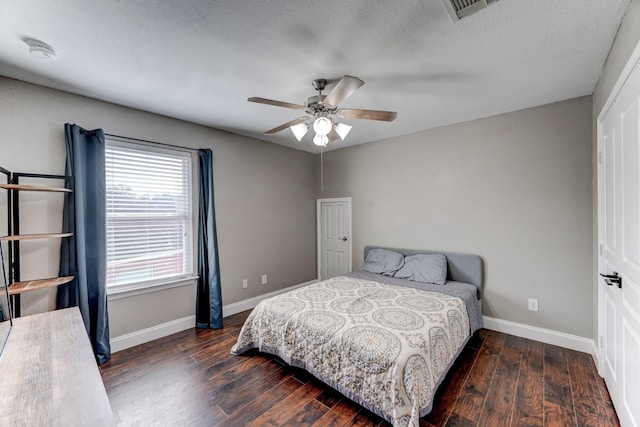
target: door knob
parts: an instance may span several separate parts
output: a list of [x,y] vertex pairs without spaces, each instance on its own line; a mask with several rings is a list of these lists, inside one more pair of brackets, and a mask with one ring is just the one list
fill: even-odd
[[348,240],[347,237],[342,237],[341,240],[343,241],[347,241]]
[[622,279],[619,275],[618,272],[614,271],[611,275],[599,273],[604,278],[607,285],[611,286],[615,284],[616,284],[618,288],[622,288]]

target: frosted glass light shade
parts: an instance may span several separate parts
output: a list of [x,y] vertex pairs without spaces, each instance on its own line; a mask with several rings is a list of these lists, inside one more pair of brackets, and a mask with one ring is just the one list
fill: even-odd
[[352,126],[344,124],[345,123],[337,123],[335,129],[337,134],[340,136],[341,140],[344,140],[352,128]]
[[325,135],[320,135],[316,134],[313,140],[313,141],[316,146],[325,147],[327,147],[326,146],[328,142],[328,137]]
[[317,135],[325,136],[329,134],[333,127],[331,120],[325,117],[319,117],[314,121],[313,128]]
[[298,124],[290,127],[291,130],[297,140],[300,141],[304,137],[308,130],[308,125],[305,123],[300,123]]

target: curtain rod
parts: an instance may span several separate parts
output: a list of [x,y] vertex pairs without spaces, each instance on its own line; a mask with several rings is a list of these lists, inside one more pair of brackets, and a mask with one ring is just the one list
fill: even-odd
[[[185,150],[189,150],[191,151],[198,152],[198,149],[187,147],[180,146],[172,144],[163,143],[147,140],[117,135],[105,133],[105,137],[119,138],[133,143],[143,143],[150,144],[169,147],[174,148]],[[138,144],[143,145],[145,144]]]

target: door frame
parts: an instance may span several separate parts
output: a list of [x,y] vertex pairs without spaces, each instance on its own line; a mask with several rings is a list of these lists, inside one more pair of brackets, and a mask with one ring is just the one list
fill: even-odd
[[316,235],[317,241],[317,280],[320,280],[321,276],[321,217],[321,203],[346,202],[348,207],[348,268],[350,272],[352,269],[352,197],[344,197],[342,198],[333,198],[317,199],[316,219],[317,221],[317,231]]
[[596,150],[594,154],[596,177],[596,201],[595,212],[597,219],[596,242],[594,250],[596,257],[594,276],[593,282],[596,289],[595,295],[597,299],[597,330],[595,343],[595,349],[596,363],[599,375],[603,377],[605,359],[604,354],[603,337],[604,319],[603,321],[604,307],[604,292],[600,285],[598,273],[600,270],[603,256],[603,233],[604,227],[602,211],[602,190],[603,178],[601,174],[601,153],[603,149],[604,130],[603,123],[605,117],[613,105],[622,88],[636,67],[640,70],[640,42],[638,42],[617,79],[596,119],[596,133],[597,137],[596,146]]

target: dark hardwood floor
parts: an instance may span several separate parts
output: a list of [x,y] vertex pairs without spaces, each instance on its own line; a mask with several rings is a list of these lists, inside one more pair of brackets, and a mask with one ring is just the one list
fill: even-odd
[[[287,366],[276,358],[253,352],[248,355],[232,356],[229,352],[249,311],[226,318],[223,330],[189,330],[113,354],[112,360],[100,368],[113,411],[120,425],[223,426],[388,426],[386,421],[346,399],[301,370]],[[618,421],[603,381],[597,374],[591,355],[492,331],[482,330],[468,344],[440,388],[432,412],[420,420],[422,426],[618,426]]]

